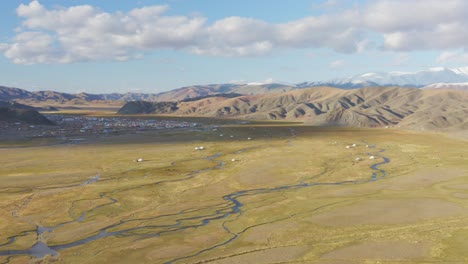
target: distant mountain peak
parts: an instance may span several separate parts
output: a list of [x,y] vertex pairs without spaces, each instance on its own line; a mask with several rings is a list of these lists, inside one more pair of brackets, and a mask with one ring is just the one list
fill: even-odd
[[468,82],[464,82],[466,83],[436,83],[426,86],[420,89],[427,90],[455,90],[468,91]]
[[448,68],[442,67],[431,67],[433,68],[429,68],[428,71],[437,72],[442,71],[449,70]]
[[361,74],[361,77],[369,77],[377,75],[377,73],[373,72],[369,72],[371,73],[367,73]]
[[435,83],[461,83],[468,82],[468,67],[453,68],[439,67],[434,67],[429,69],[413,72],[404,72],[400,71],[384,72],[372,72],[364,73],[349,77],[341,78],[335,78],[327,81],[317,82],[305,82],[297,85],[301,87],[314,86],[333,86],[343,88],[356,88],[374,86],[391,86],[414,87],[423,87]]
[[461,67],[452,69],[452,71],[453,71],[459,74],[468,75],[468,66],[464,67]]

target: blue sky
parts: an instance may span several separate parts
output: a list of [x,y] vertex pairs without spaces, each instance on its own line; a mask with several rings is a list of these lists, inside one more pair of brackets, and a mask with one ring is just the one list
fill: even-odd
[[376,0],[372,1],[334,0],[321,1],[301,0],[288,1],[252,0],[225,1],[215,0],[120,1],[110,0],[52,0],[26,1],[10,0],[0,2],[0,85],[33,90],[52,90],[75,93],[83,91],[91,93],[128,92],[161,92],[188,85],[236,82],[277,82],[296,83],[307,81],[321,81],[369,72],[392,71],[416,71],[438,66],[449,67],[467,66],[468,58],[465,48],[468,41],[468,2],[461,0]]

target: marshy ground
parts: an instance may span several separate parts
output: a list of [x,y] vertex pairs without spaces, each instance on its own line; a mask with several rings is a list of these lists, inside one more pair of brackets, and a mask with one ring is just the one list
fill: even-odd
[[[215,129],[206,127],[165,131],[145,131],[138,134],[109,136],[91,139],[80,144],[57,144],[52,139],[10,143],[0,141],[0,263],[56,262],[63,263],[390,263],[462,263],[468,261],[468,142],[435,134],[379,129],[320,128],[289,124],[263,124],[221,125]],[[138,158],[143,158],[144,162],[134,162]],[[201,145],[205,150],[194,150]]]

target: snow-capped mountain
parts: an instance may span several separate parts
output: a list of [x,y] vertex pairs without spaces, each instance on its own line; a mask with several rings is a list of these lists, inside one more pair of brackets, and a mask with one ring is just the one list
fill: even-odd
[[468,83],[436,83],[424,87],[420,89],[429,90],[457,90],[468,91]]
[[376,72],[366,73],[350,77],[333,79],[328,81],[320,82],[310,82],[298,84],[297,86],[302,87],[325,85],[346,88],[355,88],[373,86],[397,86],[418,87],[422,87],[437,83],[461,83],[468,82],[468,67],[457,68],[451,69],[442,67],[438,67],[416,72]]

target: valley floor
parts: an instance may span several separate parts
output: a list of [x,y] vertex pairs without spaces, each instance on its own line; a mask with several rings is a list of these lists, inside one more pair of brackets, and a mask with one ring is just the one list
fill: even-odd
[[[385,129],[322,128],[287,124],[239,124],[166,131],[146,131],[136,134],[108,136],[78,144],[58,144],[40,139],[14,143],[0,142],[0,263],[33,263],[37,261],[64,263],[378,263],[467,263],[468,257],[468,142],[441,135]],[[144,162],[134,162],[141,157]]]

